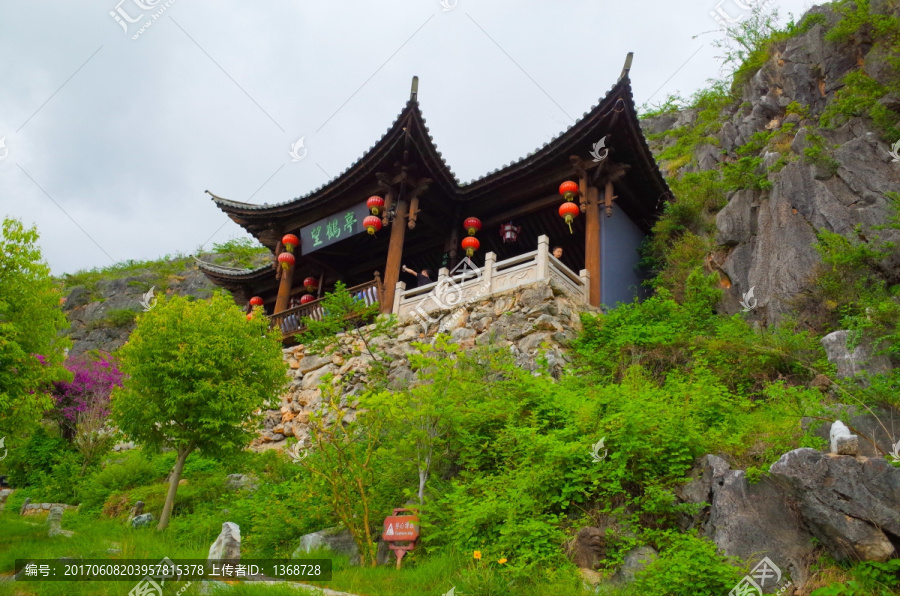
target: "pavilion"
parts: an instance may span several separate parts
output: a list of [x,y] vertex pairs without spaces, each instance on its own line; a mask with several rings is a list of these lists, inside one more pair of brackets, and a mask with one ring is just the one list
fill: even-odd
[[[555,279],[577,299],[592,306],[629,302],[640,295],[644,274],[639,267],[639,249],[671,193],[645,141],[634,104],[629,76],[631,53],[619,78],[604,98],[572,126],[549,142],[515,162],[462,185],[454,176],[431,138],[417,100],[418,78],[414,78],[410,99],[382,138],[342,174],[307,195],[275,205],[258,205],[225,199],[211,194],[217,206],[273,253],[273,263],[253,270],[233,269],[200,262],[200,268],[213,283],[231,291],[237,303],[245,306],[254,296],[290,342],[302,316],[314,316],[323,293],[340,281],[368,302],[380,302],[382,312],[404,315],[422,307],[429,287],[405,289],[415,278],[401,271],[404,265],[418,271],[427,268],[444,280],[475,243],[470,260],[493,280],[492,294],[526,282]],[[298,245],[288,247],[292,255],[282,267],[277,260],[285,251],[285,234],[294,235]],[[565,250],[560,261],[548,254],[548,244]],[[560,184],[569,181],[569,192],[565,197]],[[465,222],[477,218],[477,229]],[[570,214],[571,230],[562,213]],[[304,304],[290,308],[302,296]]]

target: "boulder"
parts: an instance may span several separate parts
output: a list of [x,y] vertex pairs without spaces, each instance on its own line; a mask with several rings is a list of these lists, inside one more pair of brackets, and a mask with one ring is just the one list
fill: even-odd
[[800,448],[784,454],[770,469],[772,479],[782,487],[803,518],[811,532],[837,561],[884,561],[898,555],[892,540],[900,544],[900,468],[893,467],[883,458],[868,458],[824,454],[814,449]]
[[8,497],[13,493],[12,489],[5,488],[5,489],[0,490],[0,503],[5,503]]
[[859,441],[857,436],[852,434],[847,426],[839,420],[833,423],[830,430],[830,441],[831,453],[842,455],[857,455],[859,450]]
[[251,492],[255,491],[258,487],[258,482],[254,477],[242,474],[233,474],[226,476],[225,485],[228,490],[236,491],[245,489]]
[[142,515],[145,505],[144,501],[137,501],[134,506],[131,510],[129,514],[128,521],[130,522],[137,517]]
[[826,351],[828,360],[837,366],[837,374],[839,378],[851,378],[863,373],[874,374],[888,374],[892,368],[889,358],[885,355],[876,355],[870,343],[864,340],[851,350],[848,346],[848,342],[851,338],[851,332],[846,330],[832,332],[820,340]]
[[611,581],[616,584],[625,584],[633,582],[636,574],[657,558],[658,552],[650,546],[641,546],[628,551],[621,566],[612,577]]
[[304,374],[301,387],[305,390],[317,389],[322,379],[325,375],[336,371],[336,367],[330,363],[332,359],[328,358],[326,363],[320,367],[308,373]]
[[147,526],[153,522],[155,518],[152,513],[147,513],[137,516],[131,520],[131,524],[133,528],[137,528]]
[[292,558],[301,558],[312,551],[323,549],[348,557],[351,565],[359,565],[360,557],[358,548],[349,531],[340,527],[334,527],[302,536],[299,545],[292,555]]
[[604,531],[596,527],[586,527],[579,530],[575,536],[569,543],[567,547],[567,553],[569,557],[576,566],[580,568],[591,569],[596,569],[601,559],[604,558],[606,550],[606,540]]
[[224,522],[220,533],[215,542],[211,545],[208,555],[208,560],[221,560],[225,559],[234,560],[239,560],[241,557],[241,540],[240,529],[238,525],[232,522]]
[[714,482],[709,519],[703,531],[710,538],[729,556],[735,556],[743,560],[758,559],[763,556],[769,557],[780,569],[788,571],[793,582],[801,585],[806,582],[808,562],[812,556],[814,548],[811,535],[806,529],[804,521],[788,503],[784,494],[776,483],[765,477],[755,484],[749,483],[743,471],[727,470],[721,477],[721,482]]

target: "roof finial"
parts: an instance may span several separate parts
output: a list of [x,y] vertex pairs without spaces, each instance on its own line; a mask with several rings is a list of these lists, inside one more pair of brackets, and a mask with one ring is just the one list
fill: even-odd
[[417,101],[418,83],[418,76],[413,76],[412,81],[411,88],[410,101]]
[[634,53],[629,51],[626,58],[625,64],[618,80],[620,81],[624,78],[628,77],[632,64],[633,57]]

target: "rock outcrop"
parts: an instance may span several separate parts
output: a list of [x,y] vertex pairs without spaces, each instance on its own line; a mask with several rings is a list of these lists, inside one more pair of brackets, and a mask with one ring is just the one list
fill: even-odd
[[208,555],[208,560],[239,560],[241,557],[241,538],[240,529],[238,525],[232,522],[224,522],[220,534],[210,548]]
[[[722,282],[726,292],[721,308],[730,315],[741,310],[740,298],[753,287],[758,303],[751,316],[765,322],[776,322],[793,309],[792,303],[810,288],[820,257],[814,247],[817,229],[855,237],[857,224],[865,233],[889,241],[900,241],[900,230],[871,231],[874,226],[886,223],[891,213],[890,193],[900,189],[900,167],[891,160],[889,143],[864,118],[854,117],[831,129],[820,128],[819,117],[843,87],[846,74],[861,70],[882,85],[897,81],[882,44],[874,44],[868,35],[855,35],[851,41],[837,42],[826,40],[826,34],[842,17],[830,7],[817,7],[806,13],[822,20],[803,33],[774,44],[768,61],[743,85],[741,99],[730,104],[719,116],[722,123],[712,142],[696,146],[691,163],[677,170],[683,172],[717,169],[724,162],[733,163],[745,155],[735,151],[753,139],[753,134],[784,131],[776,145],[760,149],[761,164],[758,172],[771,186],[765,190],[743,189],[729,193],[728,203],[716,216],[716,242],[724,248],[713,257],[718,271],[728,278]],[[699,110],[689,109],[643,120],[644,131],[652,135],[695,124]],[[870,11],[900,17],[900,6],[872,1]],[[900,282],[900,252],[888,261],[886,276]],[[889,95],[882,98],[882,105],[895,113],[900,125],[900,103]],[[666,138],[650,142],[656,155],[672,141]],[[806,153],[812,147],[821,157],[813,160]],[[772,167],[781,160],[784,167]]]

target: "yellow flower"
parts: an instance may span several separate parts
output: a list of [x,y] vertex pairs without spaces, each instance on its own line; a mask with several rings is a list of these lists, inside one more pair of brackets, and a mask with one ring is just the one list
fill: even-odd
[[473,554],[473,556],[476,560],[480,560],[482,556],[481,551],[477,550],[475,550]]
[[505,564],[507,562],[507,558],[504,557],[504,558],[499,559],[498,562],[500,564]]

